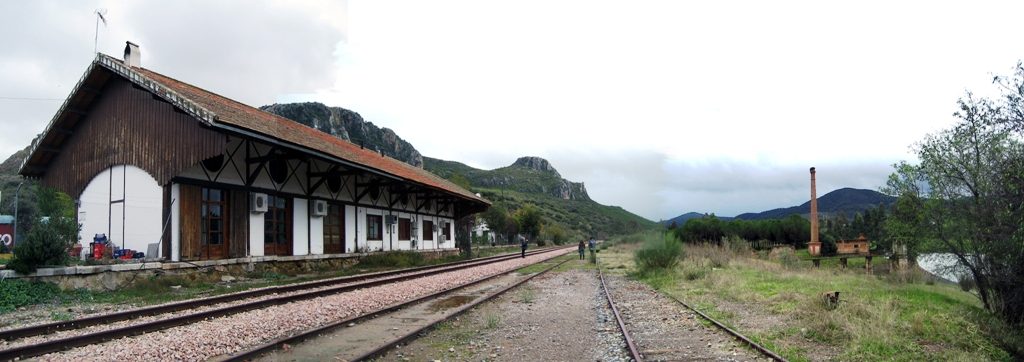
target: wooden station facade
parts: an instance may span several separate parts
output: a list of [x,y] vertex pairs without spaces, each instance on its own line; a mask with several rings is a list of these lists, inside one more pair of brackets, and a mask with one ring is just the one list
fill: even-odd
[[278,255],[338,254],[373,251],[439,249],[454,248],[453,220],[484,210],[491,204],[467,190],[426,171],[276,115],[271,114],[141,67],[137,45],[127,44],[124,61],[99,53],[31,150],[19,172],[25,177],[35,178],[70,195],[77,203],[82,243],[88,243],[97,234],[105,234],[116,246],[143,251],[156,249],[163,260],[202,260]]

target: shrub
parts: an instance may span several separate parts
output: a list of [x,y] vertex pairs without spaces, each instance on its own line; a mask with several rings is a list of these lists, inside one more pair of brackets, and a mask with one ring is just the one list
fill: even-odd
[[700,279],[706,276],[707,270],[703,268],[697,267],[688,267],[683,270],[683,276],[685,280],[690,281]]
[[726,247],[733,253],[739,255],[749,255],[751,251],[751,247],[749,242],[743,239],[738,236],[731,236],[727,237],[723,237],[722,245]]
[[646,271],[660,269],[669,269],[675,267],[680,259],[683,255],[682,243],[670,234],[664,234],[659,236],[651,235],[645,237],[646,241],[643,247],[634,253],[634,257],[636,264],[641,271]]
[[780,247],[773,250],[772,253],[781,266],[790,269],[796,269],[799,265],[799,259],[796,255],[794,250],[789,247]]
[[38,267],[47,266],[65,265],[69,261],[68,250],[76,240],[79,228],[74,219],[63,217],[56,217],[38,223],[32,227],[24,241],[14,247],[13,258],[7,266],[19,273],[26,274],[34,272]]
[[11,311],[23,306],[41,303],[52,300],[59,295],[59,288],[53,283],[34,282],[18,279],[0,281],[0,313]]

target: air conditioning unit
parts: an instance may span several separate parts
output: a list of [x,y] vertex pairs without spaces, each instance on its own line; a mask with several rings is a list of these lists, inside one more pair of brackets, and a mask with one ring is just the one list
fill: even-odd
[[250,193],[250,208],[251,212],[256,213],[264,213],[268,211],[268,198],[267,194],[261,193]]
[[397,216],[391,215],[386,215],[385,218],[385,224],[390,225],[396,224],[398,219]]
[[327,216],[328,212],[328,203],[324,200],[314,200],[313,204],[312,215],[320,217]]

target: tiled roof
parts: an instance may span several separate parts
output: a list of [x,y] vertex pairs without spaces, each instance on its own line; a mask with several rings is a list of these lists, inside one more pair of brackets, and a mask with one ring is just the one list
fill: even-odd
[[[167,88],[203,110],[212,114],[212,125],[222,124],[229,125],[319,152],[408,181],[455,194],[464,198],[489,205],[490,202],[455,184],[425,170],[361,147],[352,143],[280,116],[244,104],[192,85],[144,68],[130,68],[131,72],[142,76]],[[105,62],[121,62],[111,57],[100,54]]]

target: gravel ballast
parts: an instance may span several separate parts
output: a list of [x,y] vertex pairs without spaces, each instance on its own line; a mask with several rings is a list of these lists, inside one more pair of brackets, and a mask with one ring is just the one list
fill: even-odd
[[42,360],[67,361],[98,360],[200,360],[236,352],[276,338],[295,334],[305,330],[357,315],[382,309],[390,305],[500,273],[507,272],[566,251],[557,251],[461,270],[440,273],[427,277],[280,305],[200,322],[142,335],[75,349],[65,352],[43,356]]
[[625,343],[600,287],[600,282],[593,270],[570,269],[538,276],[527,283],[473,309],[457,319],[429,333],[405,346],[389,351],[381,360],[448,361],[630,361]]

